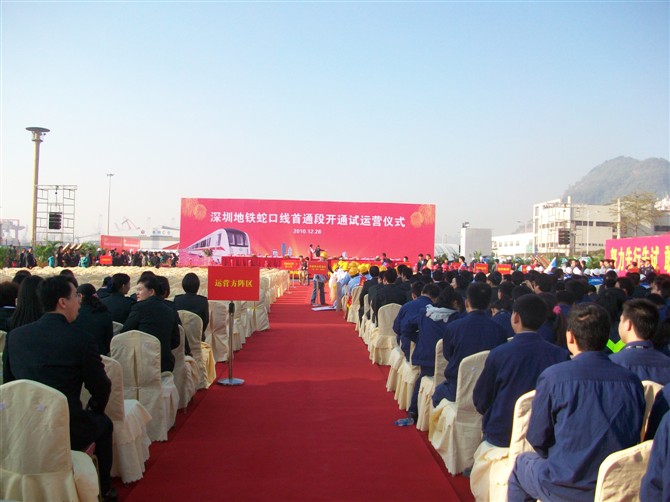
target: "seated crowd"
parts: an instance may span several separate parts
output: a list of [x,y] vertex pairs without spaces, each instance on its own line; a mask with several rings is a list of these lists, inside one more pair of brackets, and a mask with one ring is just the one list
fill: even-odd
[[[130,277],[123,273],[114,274],[98,291],[92,284],[79,284],[70,270],[66,269],[56,276],[44,278],[23,270],[17,273],[12,281],[0,283],[0,330],[7,332],[2,356],[4,384],[21,378],[36,381],[61,391],[67,398],[70,420],[70,441],[72,450],[84,450],[93,442],[99,465],[100,486],[103,500],[114,500],[116,495],[109,481],[113,458],[112,447],[113,423],[104,413],[110,395],[111,385],[100,355],[109,356],[115,322],[121,325],[120,332],[139,330],[160,340],[160,371],[172,371],[176,363],[172,350],[180,345],[178,309],[190,311],[202,318],[205,328],[209,315],[207,298],[197,294],[200,285],[199,278],[193,273],[185,274],[182,284],[186,294],[177,296],[174,302],[167,300],[170,293],[168,280],[149,271],[144,271],[136,285],[136,294],[129,297]],[[83,385],[90,394],[90,400],[83,406],[80,397]],[[186,343],[185,354],[190,353]]]
[[[608,455],[640,443],[641,439],[654,440],[646,475],[642,478],[640,494],[642,501],[670,500],[669,409],[670,389],[670,275],[650,273],[646,284],[641,284],[639,271],[631,271],[621,276],[614,270],[603,270],[604,281],[598,290],[581,274],[517,272],[504,276],[497,272],[472,274],[465,266],[457,270],[412,269],[402,264],[395,269],[371,266],[361,274],[361,264],[340,262],[334,276],[335,307],[354,296],[350,283],[361,287],[357,293],[358,330],[375,319],[381,307],[393,303],[401,305],[393,325],[398,349],[417,376],[405,418],[396,421],[396,425],[413,425],[418,419],[417,399],[422,378],[435,376],[435,346],[440,339],[446,367],[443,380],[433,391],[431,412],[457,400],[459,365],[469,356],[489,351],[471,395],[473,405],[482,417],[480,446],[471,458],[471,487],[477,500],[494,500],[479,480],[487,478],[489,466],[486,454],[493,448],[510,448],[516,400],[530,391],[535,391],[526,439],[534,451],[516,456],[507,485],[507,500],[594,500],[599,467]],[[641,381],[650,381],[665,387],[656,395],[647,426],[645,425],[645,390]]]

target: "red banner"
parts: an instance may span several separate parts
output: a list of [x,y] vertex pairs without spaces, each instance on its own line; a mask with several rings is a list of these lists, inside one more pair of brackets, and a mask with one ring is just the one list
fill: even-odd
[[101,255],[99,259],[99,264],[102,265],[112,265],[112,263],[113,259],[111,255]]
[[260,269],[257,267],[224,267],[216,266],[214,267],[208,267],[208,298],[211,300],[229,300],[252,301],[258,301],[260,296]]
[[308,261],[308,273],[311,275],[321,274],[327,277],[328,275],[328,262],[322,261],[310,260],[312,261]]
[[140,238],[135,238],[119,237],[115,236],[101,235],[101,248],[108,250],[116,249],[117,251],[126,250],[140,250]]
[[479,262],[474,264],[474,273],[482,272],[486,274],[488,274],[489,270],[489,267],[487,263],[483,263]]
[[505,275],[511,274],[512,273],[512,269],[511,264],[498,264],[497,266],[497,270],[500,274]]
[[280,269],[285,270],[291,271],[295,271],[299,270],[300,266],[300,260],[298,259],[281,259],[280,262]]
[[657,272],[664,273],[670,273],[670,233],[658,236],[606,240],[605,258],[615,260],[615,268],[618,270],[625,270],[633,261],[637,262],[639,268],[644,260],[650,260],[652,265]]
[[330,257],[338,256],[346,252],[350,259],[373,259],[385,252],[393,259],[430,252],[434,247],[435,206],[431,204],[362,203],[241,199],[181,199],[180,266],[200,265],[208,260],[213,264],[221,263],[223,257],[245,255],[268,256],[309,256],[309,248],[319,246]]

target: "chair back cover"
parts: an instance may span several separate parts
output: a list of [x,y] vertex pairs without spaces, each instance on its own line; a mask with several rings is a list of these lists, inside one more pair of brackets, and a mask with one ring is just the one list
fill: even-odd
[[37,382],[28,380],[18,380],[0,386],[0,498],[11,500],[79,500],[73,472],[73,453],[70,449],[69,414],[66,397],[59,391]]
[[392,328],[394,322],[401,307],[399,304],[391,303],[393,304],[388,304],[381,307],[378,312],[378,326],[380,329],[380,336],[396,336]]
[[207,339],[211,345],[215,361],[220,362],[227,361],[228,351],[228,306],[226,302],[217,300],[209,300],[209,323],[206,332]]
[[204,357],[201,344],[202,322],[201,318],[197,315],[191,312],[183,310],[178,311],[186,337],[190,346],[192,356],[198,365],[199,371],[196,388],[198,389],[207,387],[207,362]]
[[138,330],[132,330],[113,336],[111,344],[111,357],[120,363],[123,370],[124,398],[137,400],[144,406],[153,419],[147,426],[148,435],[152,441],[162,441],[167,440],[167,432],[172,424],[168,424],[168,412],[165,407],[160,362],[160,342],[156,337]]
[[537,391],[533,390],[524,394],[518,398],[514,408],[513,422],[509,453],[510,473],[516,458],[520,454],[526,452],[532,452],[533,449],[526,439],[527,431],[532,409],[532,401]]
[[179,410],[187,406],[195,392],[195,386],[194,379],[190,373],[190,366],[186,364],[184,351],[185,337],[185,332],[184,328],[181,324],[179,327],[180,337],[180,342],[179,346],[172,350],[175,360],[175,365],[173,370],[174,382],[178,390],[180,398],[179,401]]
[[443,352],[443,338],[437,341],[435,349],[435,366],[434,383],[434,387],[436,387],[445,381],[444,370],[445,372],[448,362],[445,358]]
[[649,380],[642,381],[644,390],[645,402],[646,402],[642,428],[641,433],[641,440],[643,440],[645,436],[648,422],[655,399],[657,394],[663,389],[663,385]]
[[647,469],[653,441],[649,440],[629,448],[615,452],[606,457],[599,467],[594,502],[613,502],[639,500],[641,480]]

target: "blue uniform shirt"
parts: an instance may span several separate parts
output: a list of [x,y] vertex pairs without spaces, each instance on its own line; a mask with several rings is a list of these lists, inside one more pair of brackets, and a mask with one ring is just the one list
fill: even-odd
[[455,401],[456,395],[458,371],[461,361],[466,357],[490,349],[507,342],[507,338],[504,328],[490,319],[484,310],[475,310],[470,312],[464,317],[455,321],[448,323],[443,340],[443,354],[448,363],[444,373],[445,381],[436,388],[433,397],[433,402],[436,407],[441,400],[445,398],[450,401]]
[[663,385],[670,383],[670,358],[659,351],[655,350],[651,341],[637,341],[626,344],[624,348],[618,352],[609,356],[612,361],[633,371],[642,380],[650,380]]
[[394,322],[393,329],[397,336],[397,340],[401,347],[406,359],[409,360],[410,346],[410,341],[416,341],[416,337],[418,332],[418,326],[419,318],[425,315],[426,306],[432,304],[430,298],[426,296],[419,296],[418,298],[402,305]]
[[426,307],[423,316],[419,317],[418,322],[418,335],[415,340],[416,345],[412,357],[412,364],[425,367],[434,367],[435,363],[435,348],[438,341],[442,339],[446,330],[449,321],[456,311],[452,309],[444,308]]
[[646,473],[642,479],[640,493],[640,498],[641,502],[666,502],[670,501],[670,413],[666,413],[660,425],[656,436],[655,436],[649,461]]
[[539,481],[545,492],[554,494],[557,500],[593,501],[598,469],[603,460],[610,454],[637,444],[640,439],[640,433],[645,407],[644,390],[638,377],[632,372],[613,363],[605,353],[593,351],[579,354],[572,360],[549,367],[539,376],[527,435],[527,439],[539,455],[547,459],[539,474]]
[[513,414],[515,403],[520,396],[534,389],[539,376],[548,366],[569,360],[568,351],[543,340],[539,333],[531,332],[520,332],[510,342],[493,348],[488,356],[482,373],[475,387],[473,394],[474,405],[478,412],[484,415],[482,425],[484,440],[498,447],[509,447],[513,421]]

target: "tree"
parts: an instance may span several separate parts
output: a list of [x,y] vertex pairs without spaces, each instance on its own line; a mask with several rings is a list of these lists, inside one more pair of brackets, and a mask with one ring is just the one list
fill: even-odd
[[653,223],[660,215],[660,211],[656,209],[655,205],[657,201],[656,195],[651,192],[634,192],[619,199],[612,202],[613,206],[611,210],[612,215],[619,217],[621,226],[620,231],[622,236],[636,236],[647,226],[653,227]]

